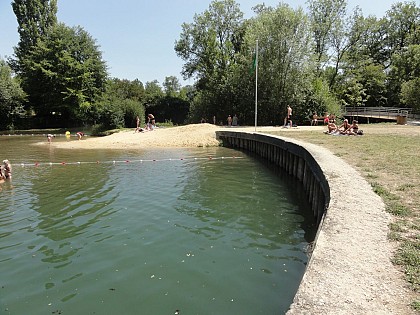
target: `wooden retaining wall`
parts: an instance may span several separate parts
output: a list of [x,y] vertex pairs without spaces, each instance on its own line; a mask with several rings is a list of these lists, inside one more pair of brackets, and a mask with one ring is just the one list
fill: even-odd
[[263,134],[243,132],[227,131],[216,131],[216,137],[223,142],[223,146],[252,152],[269,161],[277,165],[302,182],[315,219],[318,227],[322,221],[330,202],[330,191],[328,183],[322,170],[312,155],[303,147],[296,144],[274,136]]

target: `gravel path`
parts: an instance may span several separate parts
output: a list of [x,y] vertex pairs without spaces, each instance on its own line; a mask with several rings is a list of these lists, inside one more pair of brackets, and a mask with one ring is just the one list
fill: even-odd
[[385,205],[379,196],[374,193],[371,187],[356,170],[324,148],[299,141],[293,141],[305,147],[316,159],[323,170],[330,185],[331,201],[321,229],[318,234],[314,251],[289,314],[416,314],[408,305],[413,299],[413,293],[409,289],[401,271],[391,263],[391,258],[395,249],[387,238],[388,226],[392,219],[391,215],[385,212]]

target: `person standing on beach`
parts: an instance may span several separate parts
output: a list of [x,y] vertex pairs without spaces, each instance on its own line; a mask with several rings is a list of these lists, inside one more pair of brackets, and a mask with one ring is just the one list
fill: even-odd
[[155,118],[153,114],[148,114],[147,119],[148,117],[147,129],[150,130],[154,130],[155,126]]
[[318,117],[317,112],[314,112],[311,123],[311,125],[316,126],[314,125],[318,125]]
[[293,125],[292,124],[292,109],[289,104],[287,107],[287,115],[284,120],[284,126],[285,128],[287,124],[290,124],[290,129]]
[[76,134],[78,138],[78,140],[82,140],[81,139],[85,134],[82,132],[80,131],[76,133]]
[[231,115],[228,115],[227,121],[228,127],[231,127],[232,123],[232,119]]
[[236,114],[235,114],[232,119],[232,126],[237,126],[238,124],[238,118]]

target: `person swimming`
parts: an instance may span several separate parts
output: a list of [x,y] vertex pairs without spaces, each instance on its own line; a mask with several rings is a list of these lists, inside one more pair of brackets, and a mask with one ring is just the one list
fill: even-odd
[[3,170],[3,166],[0,166],[0,183],[3,183],[5,180],[5,176]]
[[11,179],[12,175],[12,168],[10,163],[9,160],[5,159],[7,160],[3,160],[3,163],[0,168],[0,178],[5,179]]

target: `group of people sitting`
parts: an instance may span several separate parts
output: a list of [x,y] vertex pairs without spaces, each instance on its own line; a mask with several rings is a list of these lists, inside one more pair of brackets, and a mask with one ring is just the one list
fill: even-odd
[[313,126],[318,125],[318,120],[323,120],[324,125],[326,125],[330,123],[330,122],[334,123],[336,122],[336,118],[335,114],[330,114],[326,112],[324,115],[325,116],[318,116],[317,112],[314,112],[311,121],[311,125]]
[[136,127],[135,132],[142,132],[151,131],[155,129],[156,128],[156,124],[154,115],[152,114],[148,114],[147,118],[148,120],[145,127],[144,128],[140,127],[140,119],[138,115],[136,118]]
[[12,168],[10,163],[9,160],[3,160],[2,164],[0,166],[0,182],[4,182],[4,180],[9,179],[11,179],[12,175]]
[[328,130],[324,132],[324,133],[332,135],[363,135],[363,131],[359,130],[358,121],[354,119],[351,125],[348,121],[348,119],[344,119],[343,123],[339,126],[338,126],[333,122],[329,122],[328,125]]

